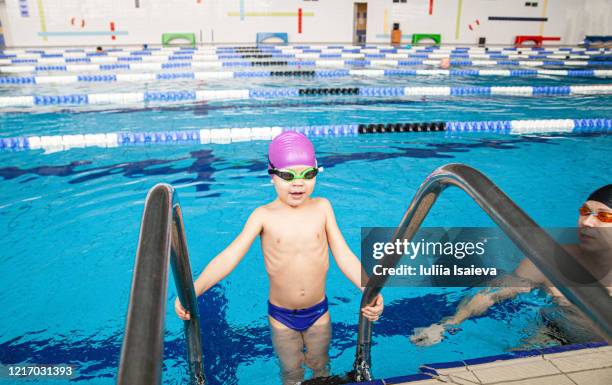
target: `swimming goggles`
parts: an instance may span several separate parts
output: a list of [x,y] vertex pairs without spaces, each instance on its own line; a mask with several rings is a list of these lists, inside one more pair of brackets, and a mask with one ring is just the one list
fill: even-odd
[[612,223],[612,213],[610,212],[606,212],[602,211],[596,212],[592,211],[588,206],[584,205],[579,209],[580,216],[588,216],[592,215],[596,217],[600,222],[605,223]]
[[315,167],[311,167],[304,170],[299,173],[293,170],[289,169],[278,169],[274,168],[268,169],[268,175],[276,175],[282,179],[286,181],[290,182],[296,179],[300,179],[311,180],[316,177],[319,172],[319,168]]

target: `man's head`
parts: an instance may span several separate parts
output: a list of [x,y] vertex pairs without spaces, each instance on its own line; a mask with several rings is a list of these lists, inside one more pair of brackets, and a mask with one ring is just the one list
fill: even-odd
[[592,193],[581,207],[579,211],[580,215],[578,223],[580,230],[579,234],[581,246],[586,250],[593,251],[599,251],[612,250],[612,183],[598,189]]
[[302,134],[291,131],[287,131],[275,137],[269,145],[268,158],[268,171],[272,178],[273,183],[278,196],[281,201],[293,207],[296,207],[305,202],[313,192],[318,171],[316,159],[313,145],[307,137]]
[[439,67],[442,69],[449,69],[451,66],[450,58],[446,57],[444,59],[443,57],[440,61]]

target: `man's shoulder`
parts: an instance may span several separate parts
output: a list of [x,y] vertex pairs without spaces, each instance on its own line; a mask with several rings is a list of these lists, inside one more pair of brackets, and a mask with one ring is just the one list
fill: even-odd
[[536,284],[541,284],[546,282],[546,278],[536,266],[533,262],[527,258],[524,258],[514,272],[516,276],[521,278],[526,279]]

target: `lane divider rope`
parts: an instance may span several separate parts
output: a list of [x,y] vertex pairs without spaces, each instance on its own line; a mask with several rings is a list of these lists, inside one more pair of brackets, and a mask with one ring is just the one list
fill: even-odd
[[67,150],[71,148],[94,147],[115,147],[148,144],[187,144],[192,143],[207,144],[212,143],[219,144],[258,140],[269,140],[284,131],[297,131],[311,137],[336,137],[360,135],[414,132],[446,132],[452,134],[477,133],[525,135],[530,134],[562,133],[585,134],[612,134],[612,119],[552,119],[548,120],[528,120],[445,122],[387,123],[302,126],[285,126],[241,128],[225,128],[193,130],[150,132],[116,132],[93,134],[54,135],[34,136],[23,136],[0,139],[0,150],[9,151],[37,150],[42,149],[48,152]]
[[546,48],[538,47],[487,47],[425,46],[405,47],[377,46],[309,46],[297,45],[295,46],[256,46],[236,47],[228,46],[191,48],[185,47],[173,47],[138,49],[111,48],[101,52],[91,49],[10,49],[0,50],[0,57],[29,57],[43,57],[54,58],[67,56],[76,57],[121,56],[127,54],[137,56],[148,56],[174,54],[260,54],[277,53],[407,53],[429,53],[438,52],[458,54],[466,53],[515,54],[523,53],[552,54],[574,53],[579,54],[599,54],[611,52],[609,48],[550,47]]
[[569,85],[567,86],[467,86],[399,87],[301,88],[261,88],[230,90],[202,90],[158,91],[127,93],[109,93],[54,95],[16,96],[0,97],[0,108],[8,108],[59,105],[96,105],[145,103],[163,103],[228,100],[293,98],[316,96],[346,96],[379,97],[428,96],[470,96],[511,95],[527,97],[536,96],[557,96],[580,95],[612,94],[612,85]]
[[[246,60],[201,62],[197,61],[171,61],[163,63],[122,63],[100,64],[82,64],[6,66],[0,66],[0,73],[25,73],[54,71],[69,72],[126,70],[124,71],[143,70],[155,71],[173,69],[221,69],[231,67],[292,67],[307,68],[314,67],[343,68],[349,66],[361,68],[379,67],[406,67],[427,65],[439,66],[440,60],[422,59],[401,60],[385,59],[319,60],[299,59],[301,60],[284,60],[250,61]],[[579,60],[479,60],[450,60],[451,65],[456,67],[465,66],[469,67],[490,66],[540,67],[545,66],[575,66],[579,67],[598,66],[607,67],[612,65],[612,60],[605,61]]]
[[357,70],[299,70],[277,71],[243,71],[239,72],[227,71],[191,72],[147,73],[125,74],[98,74],[92,75],[88,74],[59,76],[23,76],[19,77],[13,76],[0,77],[0,84],[20,85],[39,84],[103,83],[182,80],[188,79],[203,80],[217,79],[275,77],[292,78],[317,77],[334,78],[355,76],[370,77],[432,76],[450,76],[455,77],[480,76],[526,77],[549,76],[580,77],[612,77],[612,70],[461,70],[457,69],[451,70],[388,70],[361,69]]
[[20,56],[12,55],[0,55],[0,65],[29,64],[52,65],[61,65],[73,63],[80,63],[111,64],[125,62],[152,62],[156,63],[178,61],[213,61],[251,59],[440,59],[444,58],[457,59],[527,59],[531,60],[540,59],[585,59],[595,61],[612,61],[612,55],[597,55],[561,53],[553,54],[541,54],[531,55],[527,53],[515,54],[489,53],[390,53],[383,52],[371,53],[299,53],[276,52],[272,53],[240,54],[177,54],[173,53],[162,55],[132,55],[128,54],[108,56],[71,56],[47,55],[38,57],[34,53]]

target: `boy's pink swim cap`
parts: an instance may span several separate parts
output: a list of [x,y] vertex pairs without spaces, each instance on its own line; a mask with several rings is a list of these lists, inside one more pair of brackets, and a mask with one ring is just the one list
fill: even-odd
[[316,167],[316,161],[314,147],[310,140],[303,134],[293,131],[286,131],[275,137],[269,145],[268,157],[269,161],[269,168],[283,169],[291,166],[302,165]]

